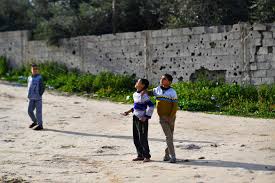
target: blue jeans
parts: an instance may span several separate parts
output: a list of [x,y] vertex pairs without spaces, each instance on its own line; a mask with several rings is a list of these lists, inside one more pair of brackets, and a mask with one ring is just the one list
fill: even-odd
[[[42,116],[42,100],[31,100],[30,98],[28,108],[28,113],[30,117],[33,122],[38,124],[39,126],[43,127]],[[36,117],[34,114],[34,108],[36,111]]]

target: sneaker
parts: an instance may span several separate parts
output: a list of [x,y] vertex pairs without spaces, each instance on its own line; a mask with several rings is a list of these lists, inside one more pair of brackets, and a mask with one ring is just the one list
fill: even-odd
[[150,158],[145,158],[143,161],[143,163],[150,162]]
[[38,124],[34,122],[30,125],[29,124],[29,128],[32,128]]
[[163,161],[169,161],[171,159],[169,155],[165,155],[163,158]]
[[33,130],[38,130],[36,131],[40,130],[43,130],[43,127],[41,126],[35,126],[37,127],[33,128]]
[[135,158],[131,161],[143,161],[145,159],[142,157],[138,157],[136,158]]
[[172,163],[176,163],[176,158],[174,157],[172,157],[169,162]]

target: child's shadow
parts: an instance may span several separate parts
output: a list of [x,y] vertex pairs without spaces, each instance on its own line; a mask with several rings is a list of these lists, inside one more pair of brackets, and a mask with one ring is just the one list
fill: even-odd
[[[203,166],[215,167],[234,168],[242,168],[247,170],[262,171],[274,171],[275,173],[275,166],[273,165],[258,164],[252,163],[247,163],[237,162],[218,160],[200,160],[182,159],[177,159],[177,163],[174,164],[177,165],[184,165]],[[156,161],[152,160],[152,162],[157,162],[166,163],[170,163],[168,162],[160,161]]]

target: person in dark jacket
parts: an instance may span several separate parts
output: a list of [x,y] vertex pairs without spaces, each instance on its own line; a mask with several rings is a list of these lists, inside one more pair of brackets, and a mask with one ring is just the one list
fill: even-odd
[[[42,112],[42,96],[45,90],[43,82],[42,77],[39,73],[39,69],[37,65],[32,63],[31,68],[32,75],[28,77],[28,96],[29,102],[28,109],[28,113],[33,123],[29,126],[29,128],[33,128],[33,130],[41,130],[43,129]],[[34,115],[34,110],[36,110],[36,115]]]

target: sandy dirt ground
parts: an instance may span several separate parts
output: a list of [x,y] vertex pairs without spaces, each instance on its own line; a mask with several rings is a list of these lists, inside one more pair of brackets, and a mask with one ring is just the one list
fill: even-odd
[[129,109],[131,105],[118,104],[104,101],[98,101],[76,96],[62,96],[56,93],[46,92],[43,99],[43,105],[44,131],[34,131],[28,128],[30,121],[27,112],[26,88],[0,82],[0,177],[0,181],[16,179],[31,182],[52,182],[56,183],[67,182],[112,182],[116,183],[129,182],[150,182],[164,183],[173,182],[179,183],[192,182],[200,183],[209,182],[225,182],[248,183],[252,182],[269,183],[275,182],[275,119],[257,119],[238,117],[213,115],[202,113],[178,112],[174,137],[176,151],[178,162],[173,164],[162,161],[165,145],[165,138],[158,120],[156,112],[149,124],[149,143],[152,157],[152,161],[148,163],[138,162],[132,162],[131,159],[137,157],[132,138],[132,116],[123,117],[119,113]]

